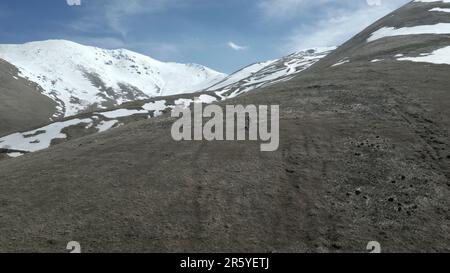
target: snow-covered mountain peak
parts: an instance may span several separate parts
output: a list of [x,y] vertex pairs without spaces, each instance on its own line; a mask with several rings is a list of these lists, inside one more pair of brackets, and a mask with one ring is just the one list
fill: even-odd
[[64,40],[49,40],[16,45],[0,45],[0,58],[4,59],[17,67],[21,76],[39,84],[44,89],[44,94],[51,98],[59,104],[57,116],[69,116],[91,108],[104,108],[118,105],[124,102],[149,98],[156,96],[171,95],[199,91],[222,80],[226,75],[200,65],[192,64],[166,63],[126,49],[109,50],[80,44]]

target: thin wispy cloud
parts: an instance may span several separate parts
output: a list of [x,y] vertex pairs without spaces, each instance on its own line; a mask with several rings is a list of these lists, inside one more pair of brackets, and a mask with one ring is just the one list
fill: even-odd
[[66,0],[66,3],[70,6],[80,6],[82,4],[82,0]]
[[107,25],[112,30],[119,33],[123,36],[127,36],[129,27],[126,21],[128,18],[139,14],[150,13],[163,8],[163,1],[150,1],[153,3],[148,3],[148,1],[140,0],[129,0],[125,1],[119,0],[112,0],[104,6],[103,15],[105,21]]
[[[136,26],[131,19],[137,16],[151,16],[160,13],[164,13],[168,9],[180,6],[182,2],[179,0],[126,0],[128,1],[116,0],[101,1],[97,0],[83,0],[83,15],[70,23],[66,26],[78,34],[71,37],[66,37],[66,39],[73,40],[81,43],[110,49],[121,48],[127,48],[133,50],[138,50],[146,54],[151,54],[161,58],[177,56],[179,52],[177,45],[162,41],[157,39],[149,40],[147,36],[139,39],[128,37],[130,32],[134,30]],[[77,0],[66,0],[72,2]],[[102,34],[99,37],[98,33]]]
[[[92,30],[96,31],[100,28],[103,28],[107,31],[126,37],[131,29],[133,29],[134,25],[129,23],[130,19],[136,16],[146,15],[150,16],[153,14],[165,12],[166,10],[184,4],[179,0],[129,0],[125,1],[121,0],[110,0],[106,1],[92,0],[84,0],[83,4],[85,15],[72,24],[80,30],[90,31]],[[76,0],[66,0],[72,2],[76,2]]]
[[[261,0],[258,5],[258,9],[259,9],[265,18],[274,20],[283,21],[290,20],[308,13],[314,10],[317,14],[324,11],[323,7],[333,4],[336,0],[313,0],[315,1],[307,0]],[[338,0],[340,2],[344,2],[347,0]]]
[[247,48],[246,46],[242,46],[235,43],[231,41],[229,43],[228,41],[228,46],[232,49],[236,51],[240,51],[248,49]]
[[374,0],[317,0],[313,1],[307,0],[262,0],[258,6],[262,17],[266,20],[269,20],[271,24],[284,24],[288,23],[293,25],[291,32],[285,39],[285,43],[282,47],[283,52],[293,51],[312,47],[333,46],[338,46],[371,24],[378,19],[406,3],[410,1],[406,0],[392,0],[388,1]]
[[[23,4],[12,5],[6,1],[0,1],[0,23],[5,27],[0,30],[0,43],[21,43],[30,41],[50,39],[65,39],[105,48],[125,48],[142,53],[163,61],[186,62],[200,63],[222,71],[230,72],[251,63],[277,58],[297,50],[311,47],[334,46],[341,44],[367,26],[410,0],[253,0],[249,1],[173,0],[57,0],[62,5],[54,5],[53,1],[40,1],[38,5],[29,5],[27,0],[14,0]],[[29,18],[26,24],[23,20],[24,16]]]

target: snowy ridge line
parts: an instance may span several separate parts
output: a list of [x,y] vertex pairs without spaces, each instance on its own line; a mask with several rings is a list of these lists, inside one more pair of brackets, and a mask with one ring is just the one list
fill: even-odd
[[223,98],[232,98],[243,94],[257,88],[266,87],[281,82],[290,80],[299,73],[305,70],[327,55],[336,48],[334,46],[329,48],[315,48],[303,50],[289,55],[277,60],[273,60],[254,64],[246,67],[234,73],[226,78],[222,81],[208,88],[207,91],[214,91],[219,96]]
[[234,84],[243,80],[253,75],[257,72],[262,70],[264,68],[277,61],[278,60],[270,60],[272,61],[254,63],[237,71],[223,80],[213,86],[212,86],[207,89],[209,91],[217,90],[225,87],[229,85]]

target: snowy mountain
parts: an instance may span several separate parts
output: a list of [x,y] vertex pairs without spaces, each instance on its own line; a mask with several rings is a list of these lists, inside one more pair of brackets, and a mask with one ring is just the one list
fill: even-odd
[[323,48],[321,49],[311,49],[298,52],[276,60],[258,63],[248,66],[230,75],[206,90],[200,91],[193,94],[181,94],[170,96],[160,96],[156,99],[146,100],[137,99],[133,102],[124,104],[107,110],[91,112],[57,121],[30,131],[11,134],[0,138],[0,148],[11,157],[19,156],[25,153],[41,150],[68,140],[79,137],[106,131],[110,129],[120,127],[134,121],[155,117],[178,106],[188,107],[195,99],[204,103],[210,103],[235,97],[258,87],[269,86],[281,81],[287,81],[306,69],[329,53],[333,48]]
[[225,78],[225,79],[208,88],[208,91],[215,91],[217,95],[228,98],[232,98],[254,89],[257,88],[269,86],[276,83],[289,80],[315,63],[327,55],[336,48],[314,48],[301,51],[291,54],[280,59],[253,64],[242,69]]
[[58,103],[58,111],[55,117],[70,116],[89,109],[102,109],[115,106],[130,101],[150,98],[156,96],[164,96],[198,91],[212,85],[226,77],[226,75],[200,65],[192,64],[164,63],[151,58],[125,49],[109,50],[87,46],[64,40],[48,40],[50,41],[34,42],[21,45],[0,45],[0,57],[18,68],[21,76],[40,85],[43,89],[43,93]]

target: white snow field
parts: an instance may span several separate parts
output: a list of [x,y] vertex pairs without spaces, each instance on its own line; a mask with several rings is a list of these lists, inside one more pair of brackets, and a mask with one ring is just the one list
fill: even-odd
[[0,45],[0,57],[18,67],[21,76],[40,85],[44,90],[44,94],[51,98],[59,104],[57,116],[70,116],[76,114],[94,104],[101,108],[116,106],[128,101],[146,99],[157,96],[165,96],[193,92],[202,90],[224,79],[226,75],[200,65],[194,64],[164,63],[151,58],[125,49],[109,50],[87,46],[64,40],[50,40],[39,42],[33,42],[20,45]]
[[145,104],[141,108],[143,109],[120,109],[104,112],[97,113],[95,114],[103,116],[109,119],[113,119],[118,118],[125,117],[138,114],[150,114],[148,113],[154,111],[154,117],[161,115],[162,111],[163,111],[167,108],[165,99],[160,101],[153,102]]
[[450,23],[440,23],[432,25],[423,25],[411,27],[396,28],[394,27],[384,27],[376,31],[369,37],[367,41],[371,42],[387,37],[399,36],[410,35],[435,34],[450,34]]
[[344,59],[340,61],[339,62],[332,65],[331,67],[334,67],[342,65],[351,62],[349,60],[345,59]]
[[120,122],[117,120],[111,120],[109,121],[101,121],[96,127],[98,130],[98,132],[104,132],[111,129]]
[[89,119],[74,119],[62,122],[56,122],[35,130],[22,133],[17,133],[6,136],[0,139],[0,148],[24,151],[29,152],[33,152],[48,148],[54,139],[64,139],[68,136],[62,132],[63,129],[74,125],[83,124],[88,124],[92,122],[92,119],[88,118]]
[[434,8],[429,11],[436,12],[445,12],[450,13],[450,8]]
[[397,58],[397,60],[402,61],[423,62],[427,63],[440,64],[446,64],[450,65],[450,46],[446,46],[448,47],[441,48],[434,51],[430,53],[426,53],[420,54],[423,56],[415,57],[403,57]]
[[291,79],[301,72],[305,70],[334,50],[337,47],[329,47],[327,48],[314,48],[302,50],[279,59],[270,61],[257,63],[246,67],[234,73],[226,78],[222,81],[208,88],[209,91],[215,91],[215,94],[223,99],[232,98],[257,88],[268,86],[280,82],[286,81]]
[[[93,113],[90,118],[80,119],[76,118],[61,122],[56,122],[34,130],[26,132],[16,133],[0,138],[0,148],[25,152],[34,152],[45,149],[50,147],[53,140],[58,139],[66,139],[67,135],[61,132],[66,128],[76,125],[83,124],[85,129],[90,129],[95,125],[97,133],[103,132],[122,125],[118,119],[138,114],[150,117],[156,117],[162,115],[163,111],[167,110],[171,110],[177,107],[188,107],[193,103],[203,103],[208,104],[217,101],[216,97],[204,94],[194,99],[177,99],[173,105],[167,104],[167,100],[161,100],[147,103],[140,107],[142,109],[126,109],[124,108],[110,111]],[[17,157],[23,154],[18,152],[7,154],[11,157]]]

